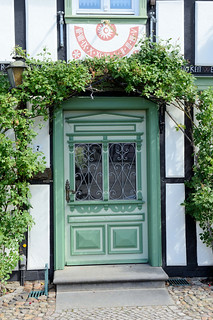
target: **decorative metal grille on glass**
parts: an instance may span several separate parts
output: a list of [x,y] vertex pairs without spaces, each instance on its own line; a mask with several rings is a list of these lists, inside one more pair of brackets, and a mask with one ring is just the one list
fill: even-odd
[[109,200],[127,200],[136,199],[136,160],[135,143],[110,143],[109,146]]
[[102,182],[103,178],[102,171],[102,145],[93,143],[91,144],[75,144],[75,200],[103,200],[103,191]]
[[101,7],[101,0],[79,0],[79,9],[100,9]]
[[132,1],[130,0],[110,0],[110,8],[113,9],[131,9],[132,7]]

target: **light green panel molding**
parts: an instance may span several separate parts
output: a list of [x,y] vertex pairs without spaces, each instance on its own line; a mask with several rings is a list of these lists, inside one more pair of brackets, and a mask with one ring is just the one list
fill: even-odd
[[99,230],[76,230],[76,248],[77,250],[88,249],[100,249],[101,247],[100,239],[101,239]]
[[[68,123],[87,123],[92,122],[88,120],[92,117],[92,121],[93,125],[95,123],[102,123],[106,124],[106,123],[110,124],[114,123],[118,123],[118,119],[114,119],[114,116],[120,116],[119,123],[140,123],[144,120],[144,116],[130,115],[125,115],[120,112],[108,112],[98,111],[98,110],[92,113],[85,113],[82,115],[75,116],[69,117],[65,117],[65,121]],[[109,121],[109,117],[107,121],[103,119],[97,118],[99,119],[94,119],[94,116],[100,116],[100,114],[103,118],[106,114],[107,117],[111,116],[110,120]],[[88,97],[78,97],[77,100],[75,99],[77,98],[71,98],[76,100],[77,102],[79,99],[88,100]],[[99,97],[100,100],[103,97]],[[119,100],[121,99],[120,97]]]
[[105,254],[105,248],[104,244],[105,234],[105,227],[103,226],[96,226],[89,227],[91,226],[74,226],[70,227],[71,231],[71,245],[70,243],[71,250],[71,254],[74,255],[82,255],[101,254]]
[[141,253],[142,251],[142,245],[141,241],[142,237],[142,226],[143,225],[139,224],[138,225],[134,225],[126,227],[122,225],[117,225],[109,226],[108,233],[109,231],[109,252],[110,254],[125,253]]
[[107,214],[103,212],[100,214],[96,214],[94,215],[88,214],[84,216],[78,214],[72,215],[68,215],[67,218],[67,223],[70,223],[68,224],[79,222],[79,216],[81,217],[81,221],[84,223],[93,223],[98,221],[99,222],[110,222],[108,223],[117,222],[123,222],[121,223],[128,222],[126,223],[130,222],[145,221],[145,215],[144,213],[134,214],[128,215],[130,214],[125,214],[125,218],[124,215],[122,213],[116,214],[111,214],[105,215]]
[[123,249],[130,248],[137,248],[137,230],[135,229],[130,229],[126,230],[125,228],[123,229],[113,230],[113,247],[114,249],[125,248]]
[[147,0],[139,0],[139,14],[138,16],[134,15],[108,15],[103,14],[101,15],[72,15],[72,1],[77,1],[75,0],[65,0],[65,22],[68,23],[79,23],[86,24],[99,23],[103,20],[110,20],[110,23],[134,24],[146,24],[147,20]]
[[[140,209],[141,210],[144,202],[142,200],[138,201],[135,201],[135,203],[126,201],[124,205],[124,203],[118,204],[120,203],[113,204],[109,201],[108,200],[106,204],[102,202],[95,201],[92,203],[87,204],[85,200],[85,204],[81,201],[73,203],[70,202],[68,205],[70,206],[70,210],[71,212],[75,211],[80,214],[88,213],[91,214],[96,214],[105,211],[105,215],[108,210],[109,210],[113,212],[114,213],[129,213],[134,212],[136,208]],[[108,180],[106,179],[103,181],[107,183],[104,187],[105,192],[107,189],[108,191]],[[104,167],[104,171],[107,169],[105,165]],[[107,172],[104,172],[105,177],[107,174]]]
[[125,126],[120,124],[117,124],[113,125],[109,123],[110,124],[94,125],[75,125],[74,128],[74,132],[77,133],[86,133],[97,132],[104,133],[119,132],[119,133],[124,131],[129,133],[130,132],[135,132],[136,130],[136,126],[134,125],[128,125],[126,124]]
[[204,90],[210,88],[208,87],[213,87],[213,76],[204,77],[203,75],[203,77],[201,76],[197,77],[195,79],[195,84],[198,88],[200,90]]

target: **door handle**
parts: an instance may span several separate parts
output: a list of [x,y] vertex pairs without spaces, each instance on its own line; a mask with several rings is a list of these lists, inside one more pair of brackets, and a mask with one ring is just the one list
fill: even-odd
[[74,194],[77,192],[75,190],[71,190],[70,188],[70,184],[68,179],[67,178],[65,185],[65,194],[67,203],[71,202],[70,201],[70,193]]
[[70,184],[68,179],[67,178],[65,185],[65,195],[67,203],[71,202],[70,201]]

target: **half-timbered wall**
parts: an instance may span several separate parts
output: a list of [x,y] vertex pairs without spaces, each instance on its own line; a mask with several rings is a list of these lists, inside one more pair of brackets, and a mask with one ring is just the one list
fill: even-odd
[[[131,23],[114,22],[114,31],[106,26],[106,30],[103,29],[101,21],[95,22],[85,20],[72,22],[67,20],[67,24],[63,24],[63,34],[64,46],[60,45],[59,11],[65,11],[65,5],[63,0],[0,0],[0,63],[11,62],[11,50],[16,45],[21,45],[30,55],[35,56],[45,48],[50,52],[53,60],[60,59],[79,59],[87,56],[91,57],[118,53],[122,56],[130,55],[136,50],[135,45],[141,37],[150,33],[149,18],[146,25],[137,22]],[[205,267],[213,265],[213,259],[212,252],[199,239],[199,228],[190,218],[185,216],[184,207],[180,205],[184,200],[186,192],[184,182],[190,175],[191,166],[190,147],[181,131],[176,131],[173,119],[178,122],[186,123],[183,113],[171,106],[167,106],[164,116],[165,123],[161,129],[161,163],[162,237],[163,265],[166,271],[171,274],[193,274],[207,272]],[[154,25],[154,32],[157,39],[172,39],[173,44],[179,44],[182,52],[192,65],[207,66],[213,66],[213,23],[212,17],[213,7],[213,1],[177,0],[157,0],[155,9],[157,21]],[[52,177],[48,176],[34,181],[31,187],[33,209],[31,211],[36,223],[28,235],[28,257],[27,270],[32,271],[44,268],[45,263],[49,263],[51,270],[53,270],[53,248]],[[47,122],[34,141],[34,148],[45,153],[48,168],[52,168],[51,128]],[[198,75],[204,75],[201,70],[193,67],[191,71],[199,70]],[[209,76],[213,75],[213,67],[207,70]],[[0,64],[2,70],[5,64]],[[150,6],[148,1],[148,11]]]

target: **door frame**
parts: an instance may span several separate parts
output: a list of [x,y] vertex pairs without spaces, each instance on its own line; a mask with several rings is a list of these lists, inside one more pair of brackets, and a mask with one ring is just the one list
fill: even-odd
[[139,97],[114,97],[95,97],[95,100],[88,97],[75,97],[63,103],[61,108],[56,111],[53,120],[53,190],[54,218],[54,270],[63,270],[65,265],[65,192],[64,169],[64,120],[63,111],[70,110],[68,111],[80,110],[84,111],[93,110],[105,111],[116,110],[145,110],[147,115],[146,117],[147,143],[147,183],[148,205],[148,263],[152,266],[161,266],[162,262],[161,235],[161,220],[160,191],[160,156],[159,133],[158,111],[157,104]]

